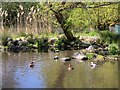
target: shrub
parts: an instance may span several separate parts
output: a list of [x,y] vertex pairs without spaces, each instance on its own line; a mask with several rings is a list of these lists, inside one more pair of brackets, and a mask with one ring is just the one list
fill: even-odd
[[67,40],[66,37],[63,36],[57,39],[59,40],[56,41],[56,45],[60,45],[64,46]]
[[48,46],[48,38],[47,37],[45,38],[38,38],[36,42],[37,43],[37,47],[40,48],[42,48],[42,46]]
[[119,48],[117,44],[109,44],[108,48],[110,56],[111,55],[119,55],[120,53],[120,52]]
[[7,46],[8,40],[8,38],[11,38],[11,35],[9,33],[5,32],[6,33],[3,33],[1,37],[1,41],[3,46]]
[[27,40],[30,44],[35,44],[36,40],[37,39],[30,36],[29,37],[28,35]]
[[87,55],[86,53],[86,55],[88,59],[92,59],[96,56],[92,53],[88,53]]
[[100,34],[101,40],[107,44],[108,44],[117,43],[115,44],[119,43],[120,38],[120,34],[117,34],[113,32],[107,31],[104,31],[100,32]]

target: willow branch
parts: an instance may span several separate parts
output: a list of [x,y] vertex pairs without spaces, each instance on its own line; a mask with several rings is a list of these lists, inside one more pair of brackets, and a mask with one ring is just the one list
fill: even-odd
[[94,6],[88,6],[87,4],[80,2],[77,2],[73,3],[67,7],[63,8],[58,11],[59,12],[66,10],[71,10],[75,8],[81,8],[85,9],[90,8],[97,8],[105,6],[110,6],[108,5],[116,4],[120,3],[120,2],[108,2],[110,3],[101,4]]
[[120,3],[120,2],[109,2],[111,3],[101,4],[96,6],[90,7],[90,6],[86,8],[97,8],[105,6],[110,6],[108,5],[116,4]]

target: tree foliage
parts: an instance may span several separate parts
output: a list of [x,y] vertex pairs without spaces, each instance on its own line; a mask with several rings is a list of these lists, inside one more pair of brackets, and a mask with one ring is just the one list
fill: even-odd
[[[25,22],[31,21],[30,24],[30,26],[38,27],[40,26],[45,28],[45,27],[53,29],[57,28],[61,26],[64,32],[65,33],[69,33],[68,38],[69,36],[69,35],[74,36],[71,34],[71,30],[75,30],[79,31],[80,30],[84,30],[85,28],[90,29],[90,28],[97,29],[97,28],[101,30],[108,29],[109,25],[113,22],[114,22],[118,21],[119,15],[118,16],[119,9],[119,5],[118,7],[119,2],[54,2],[36,3],[30,3],[26,2],[22,3],[15,2],[13,3],[2,3],[2,7],[3,13],[2,12],[4,26],[8,26],[9,27],[12,25],[17,26],[18,22],[17,19],[20,22],[18,26],[23,23],[23,26],[29,24]],[[40,29],[42,29],[42,28],[38,28]],[[19,16],[20,15],[22,16]]]

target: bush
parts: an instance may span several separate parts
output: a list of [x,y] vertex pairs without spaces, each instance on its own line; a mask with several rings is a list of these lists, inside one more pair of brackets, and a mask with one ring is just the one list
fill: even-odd
[[88,59],[93,59],[95,57],[94,53],[89,53],[87,54],[86,55]]
[[111,44],[108,46],[109,54],[112,55],[119,55],[120,53],[120,52],[119,48],[117,44]]
[[37,43],[37,47],[40,48],[42,48],[42,46],[48,46],[48,38],[47,37],[45,38],[38,38],[36,42]]
[[28,35],[27,40],[30,44],[35,44],[36,40],[37,39],[30,36],[29,37]]
[[56,45],[59,45],[64,46],[67,40],[66,37],[62,36],[63,37],[58,38],[57,42],[56,40]]
[[8,38],[11,38],[11,35],[6,32],[4,33],[3,33],[1,37],[1,41],[3,46],[7,46],[8,40]]
[[36,45],[38,49],[38,52],[42,51],[47,52],[48,52],[49,46],[48,42],[48,38],[46,36],[45,38],[41,37],[43,38],[38,38],[36,42]]
[[117,34],[113,32],[107,31],[104,31],[100,32],[100,34],[101,40],[107,44],[108,44],[117,43],[115,44],[119,43],[120,38],[120,34]]

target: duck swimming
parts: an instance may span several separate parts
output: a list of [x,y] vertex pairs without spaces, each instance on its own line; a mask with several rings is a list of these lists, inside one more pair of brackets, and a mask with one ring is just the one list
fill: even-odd
[[30,67],[34,67],[34,63],[33,65],[34,62],[31,62],[29,66]]
[[71,64],[68,65],[68,70],[72,70],[73,68]]
[[96,63],[95,65],[92,61],[91,64],[92,67],[90,68],[93,69],[96,67]]

